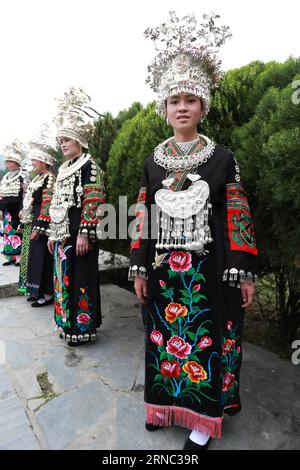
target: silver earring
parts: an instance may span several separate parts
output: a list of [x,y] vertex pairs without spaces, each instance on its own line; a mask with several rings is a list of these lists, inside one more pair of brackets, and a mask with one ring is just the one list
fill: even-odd
[[169,120],[167,116],[166,121],[167,125],[169,125]]

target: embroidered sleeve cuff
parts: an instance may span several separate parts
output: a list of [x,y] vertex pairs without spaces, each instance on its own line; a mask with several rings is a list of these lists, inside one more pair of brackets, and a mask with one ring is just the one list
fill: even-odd
[[250,282],[254,284],[257,278],[257,275],[251,272],[247,272],[243,270],[239,270],[235,268],[231,268],[230,270],[226,269],[225,270],[223,274],[223,281],[229,283],[229,286],[238,287],[240,287],[240,283],[246,282]]
[[147,270],[146,268],[142,266],[139,267],[136,265],[132,266],[130,266],[128,276],[128,280],[133,281],[138,276],[142,278],[147,280],[148,278]]
[[93,224],[89,223],[81,223],[79,227],[79,235],[81,235],[86,237],[90,240],[89,241],[93,243],[97,241],[97,234],[96,230],[97,226],[97,223]]
[[33,224],[32,230],[39,232],[41,235],[45,234],[43,235],[49,236],[49,231],[50,233],[49,226],[49,222],[43,221],[42,221],[38,219],[34,225]]

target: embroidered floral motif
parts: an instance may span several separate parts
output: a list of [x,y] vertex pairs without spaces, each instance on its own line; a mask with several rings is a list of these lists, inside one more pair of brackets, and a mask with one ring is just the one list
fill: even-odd
[[202,338],[201,338],[200,342],[196,345],[200,348],[199,349],[203,350],[212,345],[212,339],[206,336]]
[[71,326],[69,318],[70,316],[70,301],[68,293],[69,280],[67,259],[66,252],[71,248],[70,244],[65,246],[65,242],[62,242],[57,249],[55,247],[54,254],[54,295],[55,317],[55,321],[58,326],[62,328],[68,328]]
[[82,227],[84,223],[89,224],[97,225],[98,221],[96,214],[99,205],[104,202],[104,196],[101,190],[100,185],[84,185],[83,200],[82,206],[83,206],[81,221],[80,224]]
[[183,251],[176,251],[171,254],[169,261],[170,267],[172,271],[181,272],[188,271],[191,267],[191,254]]
[[237,183],[226,184],[227,210],[227,219],[230,244],[230,248],[233,250],[239,250],[248,252],[257,255],[257,251],[250,211],[247,199],[241,185]]
[[44,188],[42,192],[42,200],[40,214],[38,218],[38,221],[45,222],[50,222],[49,210],[51,203],[53,195],[53,188]]
[[177,303],[173,303],[173,302],[169,304],[168,305],[165,310],[166,318],[167,321],[169,322],[173,322],[179,317],[183,317],[187,315],[187,311],[188,312],[186,307],[181,305]]
[[12,217],[10,213],[6,211],[4,214],[3,220],[4,238],[4,254],[10,256],[14,255],[19,254],[21,249],[22,241],[21,237],[17,234],[18,232],[13,227],[11,223],[12,221]]
[[233,321],[228,321],[225,326],[224,331],[228,337],[223,337],[223,342],[221,364],[223,380],[222,387],[223,392],[222,397],[223,406],[225,407],[227,403],[231,403],[234,398],[236,390],[238,384],[236,378],[235,372],[239,365],[240,361],[241,347],[236,345],[240,339],[236,332],[238,328],[236,324],[235,327]]
[[150,333],[150,338],[153,342],[159,346],[163,345],[164,342],[162,334],[158,331],[157,330],[153,330],[151,334]]
[[90,326],[92,322],[92,319],[90,314],[91,310],[91,306],[89,301],[89,297],[85,288],[81,288],[80,292],[79,300],[77,304],[78,305],[77,324],[78,328],[83,332],[87,330]]
[[228,391],[233,387],[235,380],[235,375],[228,372],[224,375],[223,381],[223,385],[222,390],[223,391],[227,392]]
[[182,369],[188,374],[188,378],[193,382],[199,383],[202,380],[206,380],[207,378],[207,373],[202,366],[198,363],[194,361],[189,361],[184,365]]
[[180,376],[181,370],[180,363],[177,361],[170,361],[166,360],[161,363],[161,372],[164,378],[168,378],[175,377],[175,378]]
[[133,227],[132,239],[131,246],[131,250],[140,248],[141,239],[142,237],[143,229],[145,222],[145,208],[146,196],[147,192],[145,187],[141,187],[139,193],[135,212],[136,218]]
[[176,276],[180,281],[181,288],[176,293],[174,287],[169,287],[167,282],[159,280],[158,285],[162,297],[170,300],[164,310],[165,315],[163,316],[155,303],[157,315],[168,331],[169,337],[164,338],[161,332],[155,329],[155,324],[152,316],[153,328],[149,338],[157,347],[157,353],[150,352],[156,360],[150,365],[156,372],[152,389],[159,388],[165,391],[169,396],[181,398],[187,397],[193,402],[201,403],[202,396],[211,401],[216,401],[208,392],[212,387],[211,383],[212,378],[210,362],[215,352],[208,354],[208,371],[201,363],[201,356],[204,350],[213,344],[208,329],[212,322],[210,319],[203,319],[195,332],[194,322],[198,325],[199,317],[203,317],[211,310],[206,306],[207,300],[205,295],[200,294],[201,283],[206,283],[206,279],[200,271],[204,259],[198,262],[197,270],[192,267],[192,255],[183,251],[175,251],[168,254],[168,260],[164,261],[171,267],[168,271],[169,281]]

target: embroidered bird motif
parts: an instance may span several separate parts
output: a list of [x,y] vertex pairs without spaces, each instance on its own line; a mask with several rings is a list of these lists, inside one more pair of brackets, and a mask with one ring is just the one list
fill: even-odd
[[165,258],[168,254],[169,253],[164,253],[160,255],[159,256],[156,252],[155,259],[156,260],[152,263],[153,269],[157,269],[157,268],[161,267],[162,264]]

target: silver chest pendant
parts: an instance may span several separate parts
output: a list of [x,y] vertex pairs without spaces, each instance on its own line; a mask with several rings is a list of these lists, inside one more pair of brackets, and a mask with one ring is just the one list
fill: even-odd
[[205,244],[212,242],[210,228],[208,224],[208,216],[212,206],[209,202],[210,189],[206,181],[200,181],[196,181],[186,190],[174,192],[167,189],[158,190],[155,195],[155,199],[158,209],[157,224],[158,222],[158,235],[156,249],[182,249],[200,252],[204,250]]

